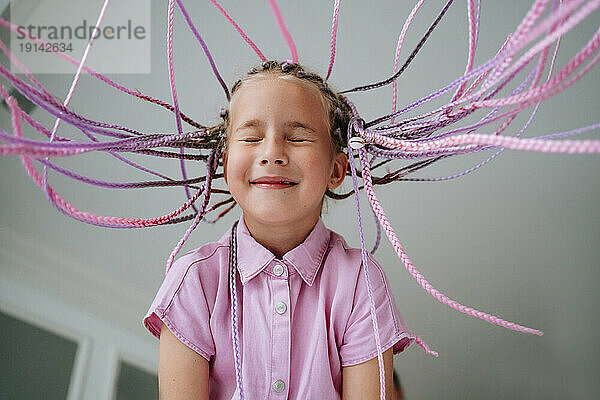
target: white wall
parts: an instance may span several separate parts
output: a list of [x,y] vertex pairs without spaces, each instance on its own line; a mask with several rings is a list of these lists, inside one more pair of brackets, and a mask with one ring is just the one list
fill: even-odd
[[[44,247],[41,243],[32,244],[23,237],[7,231],[0,231],[2,246],[0,252],[0,310],[24,321],[76,342],[78,346],[67,400],[88,399],[109,400],[113,398],[120,362],[124,361],[155,375],[157,363],[156,342],[144,333],[139,321],[139,315],[133,310],[143,308],[139,303],[139,298],[119,290],[120,284],[111,282],[96,271],[84,268],[66,255]],[[47,383],[37,382],[42,385]]]

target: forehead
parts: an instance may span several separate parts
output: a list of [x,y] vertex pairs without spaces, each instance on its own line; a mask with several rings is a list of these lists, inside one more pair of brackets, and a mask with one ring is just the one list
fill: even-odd
[[268,77],[243,83],[233,96],[230,105],[230,115],[232,128],[248,119],[257,119],[286,120],[293,119],[311,123],[315,129],[321,129],[326,130],[328,115],[318,88],[314,87],[309,83],[303,83],[296,78],[288,79],[284,76]]

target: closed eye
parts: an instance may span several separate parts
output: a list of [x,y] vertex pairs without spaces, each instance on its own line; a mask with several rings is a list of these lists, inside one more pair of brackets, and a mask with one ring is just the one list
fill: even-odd
[[299,129],[296,129],[295,132],[291,132],[287,136],[287,140],[291,142],[297,143],[308,142],[312,142],[316,139],[312,133],[313,132],[302,128]]

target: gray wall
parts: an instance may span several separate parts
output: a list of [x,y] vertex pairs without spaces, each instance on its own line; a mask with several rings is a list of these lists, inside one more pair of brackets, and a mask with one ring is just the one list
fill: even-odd
[[[387,271],[397,301],[410,327],[441,355],[435,360],[415,346],[394,359],[409,399],[519,398],[552,399],[566,398],[593,399],[600,388],[597,378],[600,356],[596,336],[600,323],[595,307],[600,303],[598,262],[600,238],[598,157],[542,154],[505,151],[498,159],[475,173],[447,183],[402,183],[377,189],[380,199],[408,255],[435,287],[462,303],[545,331],[543,338],[519,334],[462,315],[433,300],[409,276],[385,239],[376,256]],[[53,251],[77,264],[80,284],[65,288],[57,279],[35,286],[39,290],[144,336],[139,322],[160,284],[167,256],[187,227],[182,225],[138,231],[94,228],[58,215],[27,177],[16,158],[0,159],[0,232],[13,239],[0,243],[10,253],[16,241],[34,253],[41,248]],[[345,1],[341,6],[337,57],[331,82],[340,90],[390,76],[397,37],[413,3],[386,1],[371,3]],[[408,104],[462,75],[467,51],[466,4],[457,1],[399,83],[399,104]],[[205,123],[215,122],[224,99],[201,50],[176,11],[175,66],[180,105],[185,112]],[[84,115],[151,132],[174,132],[175,122],[168,113],[118,93],[84,75],[71,104]],[[162,214],[184,202],[183,189],[122,192],[86,187],[51,174],[51,183],[78,207],[102,214],[146,217]],[[599,72],[597,68],[565,92],[544,103],[527,133],[534,136],[566,130],[597,122],[600,99]],[[329,59],[330,1],[281,1],[281,8],[297,44],[301,62],[325,73]],[[208,2],[187,2],[187,7],[208,44],[226,81],[230,83],[259,61],[253,53]],[[165,57],[166,3],[152,2],[152,73],[148,75],[111,75],[115,80],[161,99],[170,99]],[[484,2],[476,66],[491,57],[529,9],[528,1],[490,2]],[[290,57],[264,2],[222,2],[268,57],[282,59]],[[91,155],[64,162],[100,179],[125,181],[142,177],[105,157]],[[329,227],[343,234],[352,245],[359,246],[353,198],[331,204],[324,220]],[[557,64],[562,66],[597,30],[600,13],[596,11],[563,41]],[[351,97],[367,120],[387,112],[391,106],[390,87]],[[407,56],[443,4],[437,1],[425,3],[407,37],[401,59]],[[458,172],[485,159],[486,153],[443,161],[423,171],[421,176],[442,176]],[[201,224],[182,252],[220,237],[239,214],[239,210],[217,225]],[[113,287],[123,313],[107,311],[105,306],[86,297],[94,287]],[[41,78],[56,95],[65,96],[71,77],[67,75],[48,75]],[[369,246],[376,238],[371,213],[361,197]],[[148,164],[177,177],[177,163],[152,159]],[[37,278],[2,265],[3,273],[30,285]],[[522,126],[528,115],[523,114],[506,132],[511,135]],[[4,110],[0,116],[4,130],[10,126]],[[52,120],[38,111],[33,115],[47,122]],[[351,189],[350,178],[342,188]],[[202,167],[190,166],[191,174]]]

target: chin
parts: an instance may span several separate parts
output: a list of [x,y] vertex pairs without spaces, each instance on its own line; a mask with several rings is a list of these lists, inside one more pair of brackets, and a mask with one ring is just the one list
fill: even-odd
[[283,224],[292,222],[299,218],[298,214],[291,212],[289,209],[285,210],[280,210],[273,208],[260,213],[252,214],[253,218],[257,221],[266,224]]
[[280,225],[292,223],[305,218],[302,213],[298,213],[294,207],[277,205],[270,206],[268,202],[265,202],[261,208],[250,211],[245,209],[244,214],[252,219],[256,222],[267,225]]

